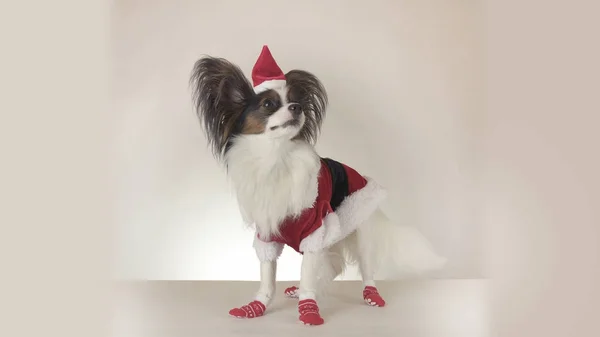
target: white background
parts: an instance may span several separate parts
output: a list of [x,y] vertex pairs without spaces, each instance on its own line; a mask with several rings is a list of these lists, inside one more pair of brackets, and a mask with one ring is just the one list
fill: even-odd
[[[477,177],[482,101],[482,33],[480,8],[474,2],[386,1],[259,1],[117,1],[112,28],[115,102],[121,118],[115,139],[120,154],[113,164],[120,177],[117,277],[143,279],[258,280],[258,263],[252,248],[252,230],[244,229],[223,170],[211,156],[192,107],[188,79],[194,62],[203,54],[224,57],[239,65],[248,76],[263,44],[267,44],[284,72],[294,68],[309,70],[322,80],[330,96],[330,107],[317,148],[320,154],[339,160],[376,179],[391,191],[383,210],[394,220],[418,227],[433,243],[438,252],[449,259],[447,267],[435,276],[447,278],[481,277],[482,231],[478,220]],[[298,279],[300,256],[287,247],[279,263],[278,278],[284,280]],[[352,279],[357,275],[353,270],[343,278]]]

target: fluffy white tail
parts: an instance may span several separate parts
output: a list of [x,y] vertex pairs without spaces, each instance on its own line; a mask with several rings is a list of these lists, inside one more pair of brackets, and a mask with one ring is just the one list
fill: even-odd
[[339,266],[342,262],[338,256],[343,255],[343,264],[356,264],[361,258],[367,264],[370,270],[375,272],[376,278],[394,278],[402,276],[418,276],[424,273],[442,268],[446,264],[446,259],[437,255],[429,241],[415,228],[394,223],[378,208],[368,220],[356,231],[330,249],[331,260],[336,267],[336,271],[343,270],[345,266]]
[[447,260],[437,254],[428,240],[416,229],[412,227],[395,224],[378,208],[368,220],[359,229],[331,247],[328,251],[322,252],[317,268],[319,277],[320,291],[324,293],[335,277],[343,273],[347,265],[356,264],[361,260],[363,264],[368,264],[368,269],[374,272],[376,279],[392,279],[400,277],[419,276],[424,273],[442,268]]
[[357,231],[358,241],[358,253],[364,255],[370,255],[369,261],[374,264],[374,269],[377,276],[391,277],[403,275],[419,275],[442,268],[446,264],[446,259],[438,255],[434,250],[430,242],[415,228],[394,223],[378,208],[366,224]]

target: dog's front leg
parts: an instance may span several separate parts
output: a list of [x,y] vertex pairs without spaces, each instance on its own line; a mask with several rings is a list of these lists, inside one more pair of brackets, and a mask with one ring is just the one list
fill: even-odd
[[248,304],[241,307],[230,310],[230,315],[240,318],[253,318],[263,316],[275,293],[275,289],[277,262],[278,258],[281,254],[284,245],[274,242],[265,242],[255,237],[254,246],[257,256],[260,262],[260,284],[259,289],[255,296],[254,300]]
[[299,318],[301,322],[307,325],[319,325],[324,323],[323,319],[320,315],[318,306],[316,300],[316,296],[318,292],[318,281],[320,276],[319,271],[322,264],[322,252],[304,252],[301,269],[301,276],[299,294],[298,293],[299,300],[298,304]]
[[275,288],[277,263],[276,259],[271,261],[261,261],[260,266],[260,272],[261,276],[260,281],[260,286],[258,291],[255,297],[255,300],[259,301],[266,306],[270,304],[275,293]]

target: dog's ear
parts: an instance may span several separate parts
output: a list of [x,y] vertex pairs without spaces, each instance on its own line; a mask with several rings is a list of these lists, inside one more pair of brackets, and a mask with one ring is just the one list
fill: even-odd
[[288,101],[300,103],[305,114],[306,121],[298,136],[310,143],[316,142],[323,120],[325,117],[328,100],[326,90],[318,78],[313,74],[303,70],[291,70],[285,75],[288,88]]
[[214,155],[218,158],[222,157],[229,141],[234,134],[237,120],[243,112],[254,93],[253,88],[239,67],[222,58],[207,57],[200,58],[195,64],[190,79],[190,84],[193,89],[193,100],[196,112],[201,122]]

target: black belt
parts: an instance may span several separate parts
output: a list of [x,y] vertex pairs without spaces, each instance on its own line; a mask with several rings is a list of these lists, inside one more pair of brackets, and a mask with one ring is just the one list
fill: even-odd
[[346,197],[349,194],[348,179],[346,172],[342,164],[336,161],[329,158],[320,158],[324,161],[328,168],[331,176],[332,182],[332,196],[330,202],[331,206],[334,212],[336,209]]

